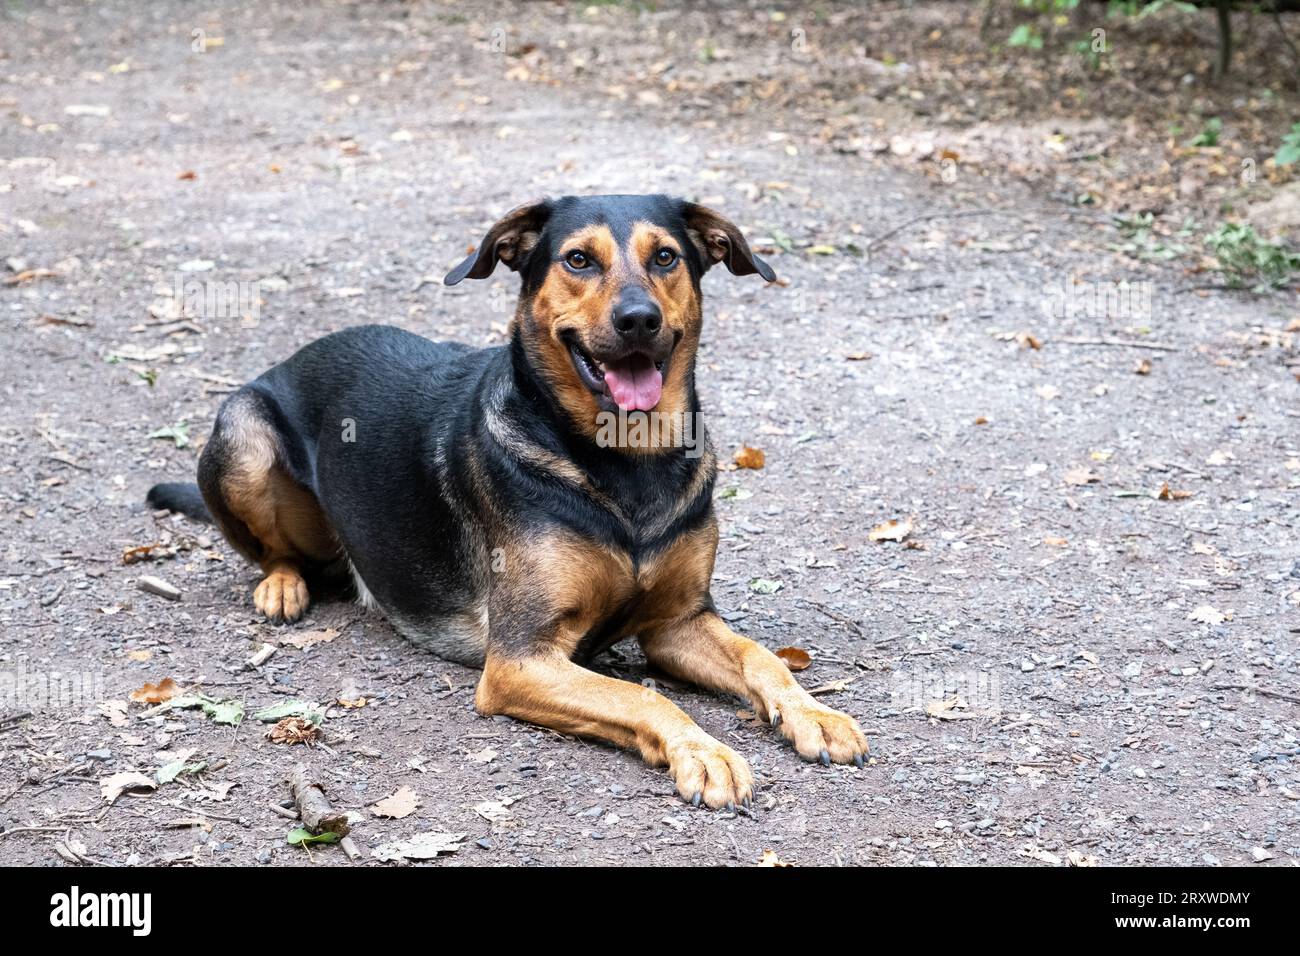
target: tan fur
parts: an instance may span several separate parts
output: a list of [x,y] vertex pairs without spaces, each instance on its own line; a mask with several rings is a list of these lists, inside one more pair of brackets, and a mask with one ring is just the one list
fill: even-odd
[[660,307],[666,332],[678,340],[667,369],[661,400],[655,409],[674,429],[667,436],[650,428],[646,443],[623,446],[637,453],[681,444],[675,427],[687,409],[687,380],[700,341],[701,307],[685,263],[679,263],[666,277],[649,268],[653,255],[662,247],[683,252],[669,233],[649,222],[634,223],[627,245],[620,247],[607,225],[591,225],[571,234],[558,246],[564,254],[579,250],[600,266],[599,276],[574,275],[563,263],[553,263],[536,294],[515,314],[534,365],[547,380],[568,416],[586,437],[595,438],[598,431],[596,417],[600,409],[596,399],[579,377],[564,338],[574,332],[588,353],[604,354],[618,349],[618,339],[610,318],[620,289],[631,281],[646,286]]
[[846,763],[867,752],[868,742],[854,718],[821,704],[799,685],[785,664],[766,648],[732,631],[716,613],[707,611],[692,618],[640,634],[640,642],[649,661],[673,676],[745,698],[761,716],[773,723],[779,718],[782,733],[806,759],[815,760],[825,751],[833,762]]
[[[301,617],[309,605],[309,594],[301,572],[306,562],[324,563],[338,554],[338,543],[315,497],[292,480],[278,465],[278,442],[270,426],[253,415],[246,414],[236,404],[223,424],[232,457],[221,479],[221,493],[226,510],[244,524],[258,546],[257,552],[246,555],[258,563],[266,576],[254,592],[254,605],[270,620],[294,621]],[[227,532],[227,540],[237,540],[238,536]]]
[[603,740],[638,751],[650,766],[668,765],[679,793],[688,801],[699,795],[701,801],[714,808],[740,804],[752,798],[753,778],[746,761],[728,747],[707,735],[678,707],[653,690],[594,673],[570,661],[562,652],[552,649],[516,659],[489,653],[475,696],[476,708],[485,715],[504,714],[567,733]]

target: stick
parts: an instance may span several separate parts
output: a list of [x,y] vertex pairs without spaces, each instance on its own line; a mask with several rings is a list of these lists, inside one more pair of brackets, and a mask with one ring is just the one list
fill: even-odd
[[314,833],[333,832],[342,837],[349,833],[350,827],[344,813],[336,810],[331,806],[320,785],[311,781],[306,766],[300,763],[295,766],[288,780],[292,793],[297,804],[303,824]]
[[1181,351],[1180,347],[1163,343],[1107,338],[1061,338],[1054,340],[1062,343],[1083,346],[1104,346],[1142,348],[1161,351],[1176,352]]
[[1214,686],[1216,690],[1227,690],[1232,689],[1252,692],[1264,696],[1276,698],[1288,701],[1293,703],[1300,704],[1300,697],[1286,694],[1281,692],[1244,684],[1226,684]]
[[1017,218],[1025,218],[1016,213],[1007,211],[991,209],[980,209],[941,213],[927,214],[915,217],[909,220],[871,240],[866,247],[866,252],[870,252],[888,240],[911,226],[924,222],[948,218],[964,218],[989,215],[1005,215]]

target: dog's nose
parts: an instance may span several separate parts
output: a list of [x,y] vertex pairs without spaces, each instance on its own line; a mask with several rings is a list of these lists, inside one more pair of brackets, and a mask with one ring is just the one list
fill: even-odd
[[615,329],[621,336],[634,341],[647,341],[655,336],[662,325],[662,314],[657,304],[648,296],[642,294],[633,296],[623,295],[613,310],[612,323]]

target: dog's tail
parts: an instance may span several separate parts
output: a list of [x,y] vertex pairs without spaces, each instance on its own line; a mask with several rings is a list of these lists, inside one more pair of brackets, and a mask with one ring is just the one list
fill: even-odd
[[155,509],[165,509],[181,513],[196,520],[212,523],[213,519],[202,497],[196,483],[162,483],[154,486],[148,491],[146,502]]

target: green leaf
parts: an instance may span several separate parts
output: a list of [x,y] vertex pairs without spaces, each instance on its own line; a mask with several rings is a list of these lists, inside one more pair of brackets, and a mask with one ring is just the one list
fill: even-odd
[[1277,152],[1273,158],[1276,165],[1281,166],[1290,165],[1300,161],[1300,122],[1292,126],[1290,131],[1285,135]]
[[779,580],[774,580],[759,578],[754,578],[749,583],[750,590],[755,593],[764,594],[773,594],[780,590],[783,586],[783,582]]
[[340,838],[337,833],[327,831],[319,834],[314,834],[303,827],[298,827],[287,833],[287,841],[290,845],[299,846],[313,844],[330,844],[338,842]]
[[187,421],[181,421],[173,425],[158,429],[148,435],[149,439],[163,439],[172,440],[176,448],[183,448],[189,446],[188,427]]
[[258,711],[253,715],[256,720],[266,723],[274,723],[289,717],[300,717],[307,721],[314,726],[318,726],[323,723],[325,716],[324,711],[319,705],[295,700],[291,700],[283,703],[271,706]]
[[1043,39],[1037,28],[1029,24],[1019,24],[1006,41],[1008,46],[1015,47],[1023,47],[1038,50],[1043,47]]
[[194,774],[207,768],[206,762],[186,764],[182,759],[168,764],[159,769],[155,776],[159,785],[170,783],[183,773]]
[[199,708],[216,723],[227,725],[237,725],[243,720],[244,712],[242,703],[236,700],[222,700],[200,694],[174,698],[163,705],[165,709],[190,709]]

